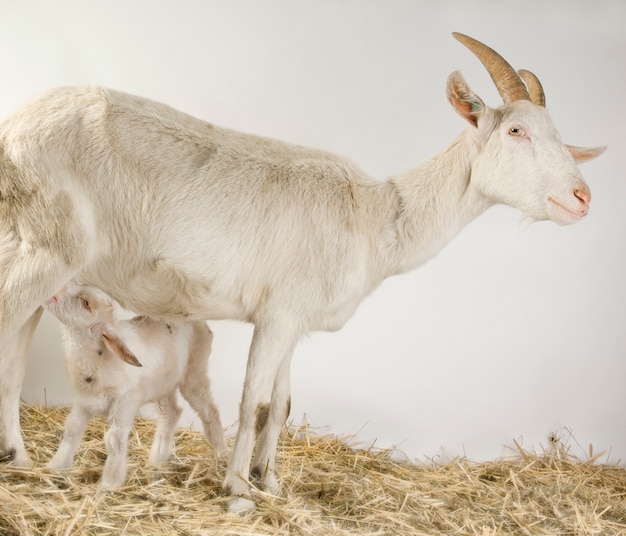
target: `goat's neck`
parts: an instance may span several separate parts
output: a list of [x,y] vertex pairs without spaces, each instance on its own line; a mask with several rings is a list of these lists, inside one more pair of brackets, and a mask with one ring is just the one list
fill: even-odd
[[490,206],[491,202],[474,189],[470,180],[473,160],[478,155],[478,149],[470,134],[466,132],[460,136],[444,151],[418,167],[390,179],[389,183],[395,190],[396,198],[396,215],[392,224],[394,239],[388,250],[390,264],[388,265],[389,275],[405,272],[414,268],[436,255],[466,225]]

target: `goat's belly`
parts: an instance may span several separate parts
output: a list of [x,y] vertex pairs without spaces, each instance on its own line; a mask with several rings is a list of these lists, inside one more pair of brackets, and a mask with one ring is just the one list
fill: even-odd
[[156,319],[175,321],[183,319],[190,320],[233,319],[242,320],[249,320],[241,305],[231,300],[212,292],[208,289],[200,289],[196,286],[190,287],[169,287],[165,286],[158,289],[130,285],[125,288],[120,288],[111,293],[125,308],[137,314],[149,316]]
[[81,281],[100,288],[115,298],[125,308],[137,314],[144,315],[159,319],[175,321],[179,319],[199,320],[220,319],[229,319],[248,320],[248,315],[241,301],[219,290],[211,281],[207,274],[201,276],[190,273],[158,259],[141,266],[126,267],[108,263],[85,271],[79,275]]

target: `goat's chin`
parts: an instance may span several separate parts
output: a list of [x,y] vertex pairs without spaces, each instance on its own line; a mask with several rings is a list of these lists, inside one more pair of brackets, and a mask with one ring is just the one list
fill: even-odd
[[570,225],[576,223],[585,217],[587,213],[578,213],[568,208],[565,204],[558,201],[551,197],[548,197],[547,202],[547,206],[548,218],[558,224],[563,226],[566,225]]

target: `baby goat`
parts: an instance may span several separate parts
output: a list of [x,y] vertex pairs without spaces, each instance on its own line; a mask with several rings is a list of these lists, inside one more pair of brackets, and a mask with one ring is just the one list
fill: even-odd
[[77,285],[71,282],[44,305],[63,323],[66,367],[76,395],[76,400],[66,420],[64,434],[60,447],[48,464],[49,468],[60,469],[69,467],[87,424],[94,415],[107,416],[110,426],[104,438],[108,456],[103,471],[101,488],[112,488],[122,486],[126,478],[126,458],[128,437],[139,409],[144,403],[157,402],[159,407],[157,428],[150,455],[150,462],[157,465],[166,462],[169,456],[175,429],[181,410],[176,401],[177,388],[198,414],[203,424],[205,434],[212,446],[221,451],[226,447],[219,413],[211,397],[207,366],[213,335],[205,322],[199,321],[170,325],[141,316],[126,320],[118,320],[119,304],[98,288]]

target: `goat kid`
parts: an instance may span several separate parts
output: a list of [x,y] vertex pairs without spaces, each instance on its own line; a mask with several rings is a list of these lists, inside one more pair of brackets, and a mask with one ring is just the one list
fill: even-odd
[[103,88],[62,88],[51,91],[0,124],[0,344],[4,350],[0,356],[0,448],[12,452],[15,464],[29,464],[19,426],[19,394],[27,349],[39,316],[38,307],[74,276],[109,293],[126,309],[165,321],[230,318],[249,322],[255,325],[240,408],[239,428],[222,489],[232,498],[230,510],[251,509],[249,478],[255,475],[269,492],[279,489],[274,471],[276,444],[290,407],[290,359],[299,338],[314,330],[337,330],[351,317],[361,301],[387,277],[413,269],[438,253],[465,225],[494,204],[503,203],[521,209],[528,219],[572,224],[588,214],[591,194],[576,165],[600,154],[604,148],[581,148],[564,145],[550,118],[540,83],[529,71],[516,72],[498,53],[470,37],[454,34],[483,62],[505,103],[490,109],[470,88],[458,71],[447,79],[447,99],[469,126],[447,149],[420,166],[383,182],[372,179],[350,161],[329,153],[228,130],[191,117],[160,103]]
[[77,398],[66,420],[63,438],[59,448],[47,466],[55,470],[70,467],[87,424],[95,416],[107,416],[110,425],[104,437],[107,453],[101,484],[102,488],[120,487],[125,482],[128,437],[139,409],[145,403],[156,402],[158,412],[157,427],[149,458],[152,464],[158,465],[166,462],[169,456],[176,426],[182,410],[177,402],[177,389],[201,418],[206,437],[214,448],[224,452],[226,447],[220,417],[211,396],[207,368],[213,335],[204,321],[184,322],[177,325],[170,325],[139,316],[128,320],[117,320],[118,304],[99,289],[69,283],[44,306],[62,322],[67,372]]

